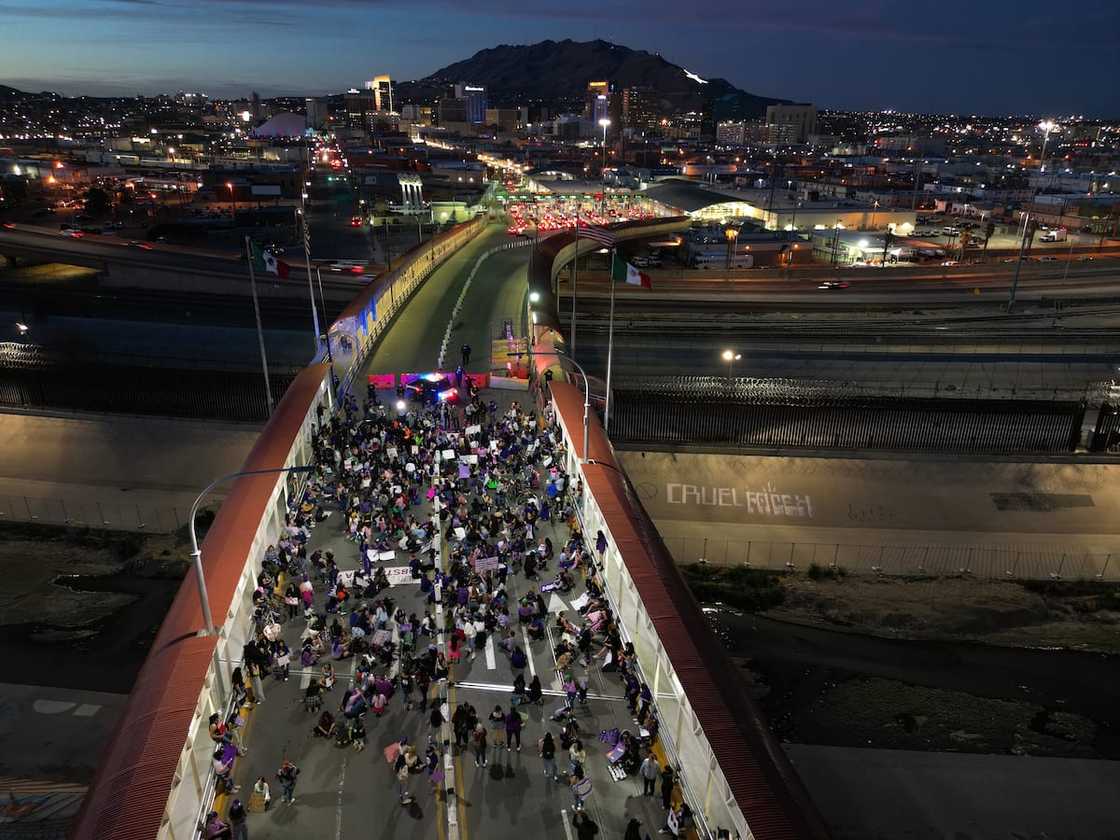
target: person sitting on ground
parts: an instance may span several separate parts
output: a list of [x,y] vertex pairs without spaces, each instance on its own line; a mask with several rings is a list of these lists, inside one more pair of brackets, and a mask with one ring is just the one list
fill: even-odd
[[313,731],[313,735],[325,738],[331,738],[335,733],[336,725],[334,716],[328,711],[324,710],[321,714],[318,722]]

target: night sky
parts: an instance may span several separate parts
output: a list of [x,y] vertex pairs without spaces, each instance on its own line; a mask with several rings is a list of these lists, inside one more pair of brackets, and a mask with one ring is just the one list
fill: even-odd
[[552,39],[607,40],[654,52],[703,76],[723,76],[749,92],[816,102],[819,106],[989,114],[1024,113],[1120,117],[1120,0],[984,0],[932,3],[826,0],[710,0],[696,4],[664,0],[373,0],[0,0],[0,82],[27,90],[53,89],[69,94],[124,94],[201,90],[213,96],[241,96],[256,88],[262,95],[335,93],[384,71],[400,79],[418,78],[487,46]]

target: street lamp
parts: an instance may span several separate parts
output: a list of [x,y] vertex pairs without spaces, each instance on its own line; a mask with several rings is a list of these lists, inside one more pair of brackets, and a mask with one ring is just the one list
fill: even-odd
[[603,158],[602,169],[605,170],[606,166],[606,142],[607,130],[611,123],[610,118],[603,117],[597,122],[603,130],[603,139],[602,143],[603,149]]
[[728,376],[727,374],[728,383],[730,386],[733,364],[741,359],[741,354],[738,353],[730,349],[725,349],[722,354],[722,359],[728,363]]
[[234,218],[236,215],[236,210],[237,208],[233,182],[225,182],[225,186],[229,191],[231,199],[233,206],[233,210]]
[[1040,174],[1045,173],[1045,159],[1046,149],[1051,131],[1058,126],[1051,120],[1044,120],[1039,123],[1038,128],[1044,132],[1044,138],[1040,155]]
[[232,479],[255,475],[287,473],[309,473],[316,468],[311,465],[243,471],[231,473],[214,480],[201,491],[191,505],[189,516],[189,529],[191,544],[191,550],[206,634],[210,636],[216,635],[209,603],[205,579],[201,562],[201,551],[198,544],[195,523],[198,507],[204,497],[216,486]]
[[735,245],[735,242],[739,233],[738,229],[730,227],[725,230],[725,236],[727,240],[727,270],[730,271],[732,267],[732,256]]
[[582,366],[572,357],[559,351],[545,351],[536,353],[538,355],[553,356],[570,361],[579,371],[584,379],[583,444],[582,455],[580,459],[581,464],[588,463],[589,417],[589,403],[590,381]]

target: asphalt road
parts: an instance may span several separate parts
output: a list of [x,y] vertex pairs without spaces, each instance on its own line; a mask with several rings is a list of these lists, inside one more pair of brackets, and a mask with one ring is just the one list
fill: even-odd
[[[432,371],[436,366],[442,339],[450,321],[453,308],[463,286],[480,256],[487,250],[511,240],[500,225],[494,225],[449,259],[421,286],[408,306],[401,311],[382,339],[368,366],[369,373]],[[453,369],[459,362],[459,350],[464,342],[472,346],[471,372],[489,371],[488,349],[491,330],[500,326],[504,318],[513,318],[519,332],[526,291],[524,272],[528,252],[525,248],[501,252],[487,259],[474,277],[458,319],[453,326],[445,368]]]

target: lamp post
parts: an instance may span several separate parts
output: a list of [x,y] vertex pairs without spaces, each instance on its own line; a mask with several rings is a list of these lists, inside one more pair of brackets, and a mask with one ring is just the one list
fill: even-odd
[[602,166],[602,170],[605,171],[606,163],[606,144],[607,130],[611,123],[611,119],[604,117],[597,122],[603,130],[602,150],[603,148],[602,157],[603,155]]
[[233,206],[233,211],[234,219],[236,216],[237,204],[235,194],[234,187],[233,183],[226,181],[225,186],[229,191],[231,199]]
[[1047,119],[1040,122],[1038,126],[1044,133],[1044,137],[1040,155],[1040,174],[1045,173],[1045,158],[1048,141],[1050,134],[1057,124],[1052,121]]
[[572,357],[559,351],[542,351],[536,355],[553,356],[570,361],[579,371],[583,377],[584,381],[583,444],[582,455],[579,463],[588,464],[589,417],[589,403],[590,381],[582,366]]
[[[732,261],[735,244],[739,232],[737,228],[730,227],[725,230],[725,236],[727,240],[727,269],[729,273],[732,268]],[[730,280],[730,276],[727,278]]]
[[191,544],[191,552],[205,627],[206,635],[216,635],[209,603],[205,579],[201,562],[201,551],[198,544],[195,523],[198,508],[203,498],[216,486],[232,479],[254,475],[288,473],[306,473],[315,470],[313,465],[275,468],[234,472],[214,480],[201,491],[191,505],[189,516],[189,529]]
[[731,382],[733,364],[741,359],[741,354],[738,353],[730,349],[725,349],[722,354],[722,359],[728,363],[728,372],[727,377],[728,385],[730,388]]

